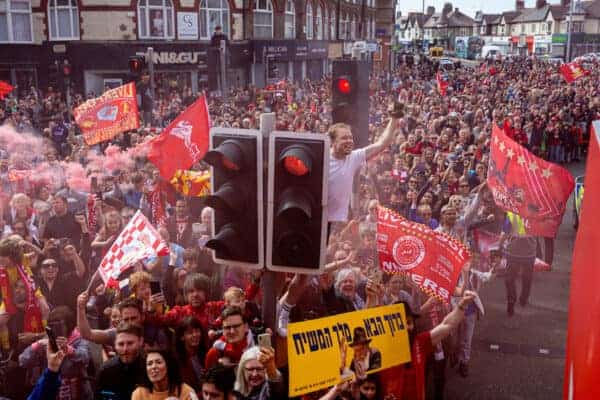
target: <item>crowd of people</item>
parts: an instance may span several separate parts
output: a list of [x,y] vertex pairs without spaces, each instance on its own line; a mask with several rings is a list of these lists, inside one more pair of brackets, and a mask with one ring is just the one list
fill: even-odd
[[[405,305],[413,362],[370,375],[356,373],[354,379],[304,397],[309,399],[426,399],[425,386],[429,397],[442,400],[448,367],[457,367],[460,376],[468,377],[472,338],[479,313],[474,292],[491,279],[505,279],[508,317],[515,315],[515,305],[528,306],[535,257],[553,263],[552,239],[517,235],[518,223],[495,205],[486,182],[492,126],[496,124],[512,138],[539,156],[557,163],[570,163],[584,158],[592,121],[600,117],[599,67],[590,65],[590,75],[570,85],[563,81],[555,66],[535,59],[516,58],[474,68],[466,66],[447,69],[449,91],[442,97],[436,86],[436,62],[426,59],[412,65],[401,64],[388,79],[373,72],[370,81],[370,102],[369,117],[369,147],[355,150],[351,126],[331,123],[330,76],[319,81],[287,82],[261,90],[253,86],[232,89],[226,98],[209,98],[209,108],[213,126],[257,129],[261,112],[276,112],[276,129],[329,135],[331,142],[330,193],[329,219],[332,225],[324,271],[319,276],[289,275],[278,288],[276,326],[265,327],[261,313],[261,273],[215,263],[204,244],[211,237],[212,211],[200,197],[184,197],[158,175],[156,168],[139,151],[131,163],[100,170],[88,166],[111,145],[127,152],[154,136],[196,98],[190,89],[173,85],[154,96],[155,107],[142,128],[90,148],[82,139],[63,94],[57,89],[18,91],[0,105],[0,180],[2,187],[0,258],[0,347],[5,384],[0,394],[12,399],[219,399],[286,399],[288,394],[285,342],[288,323],[400,302]],[[464,243],[472,252],[471,262],[462,270],[451,305],[440,302],[420,291],[407,276],[381,274],[376,250],[377,206],[386,206],[408,219],[447,234]],[[168,257],[151,257],[132,266],[127,286],[116,289],[93,278],[104,255],[138,209],[146,214],[171,249]],[[48,164],[68,176],[71,163],[81,164],[90,180],[87,192],[68,185],[69,180],[48,182],[20,172]],[[39,155],[14,143],[14,137],[29,135],[44,144]],[[499,245],[486,254],[477,245],[481,232],[498,236]],[[364,370],[370,359],[354,342],[355,371]],[[259,345],[257,335],[272,332],[273,346]],[[44,328],[54,331],[57,348],[53,349]],[[158,203],[163,203],[167,218],[157,218]],[[74,95],[73,108],[90,96]],[[357,192],[352,194],[352,178],[358,172]],[[403,113],[389,104],[403,103]],[[521,278],[521,290],[517,297],[516,282]],[[207,169],[201,162],[194,169]]]

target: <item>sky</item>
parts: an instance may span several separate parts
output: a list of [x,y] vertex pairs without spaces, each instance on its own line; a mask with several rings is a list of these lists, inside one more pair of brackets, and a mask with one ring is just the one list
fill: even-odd
[[[451,2],[455,8],[458,7],[460,11],[472,17],[474,17],[476,11],[481,10],[485,13],[498,13],[515,9],[515,0],[398,0],[399,6],[399,10],[402,11],[402,16],[406,15],[410,11],[422,11],[423,1],[425,5],[425,10],[429,6],[434,6],[436,11],[441,11],[444,3]],[[535,0],[526,0],[525,3],[526,7],[533,7],[535,4]],[[561,2],[558,0],[547,0],[548,3],[553,4],[557,4]]]

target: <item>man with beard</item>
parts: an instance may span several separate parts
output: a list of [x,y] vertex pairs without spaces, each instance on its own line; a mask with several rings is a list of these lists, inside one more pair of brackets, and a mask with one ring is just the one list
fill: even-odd
[[379,138],[373,143],[363,148],[354,150],[354,138],[349,125],[342,123],[336,123],[329,128],[328,134],[331,140],[328,186],[328,222],[342,222],[348,220],[348,212],[352,190],[352,183],[356,173],[367,161],[380,153],[392,143],[398,120],[402,115],[401,107],[397,104],[388,110],[390,118],[387,126]]
[[143,329],[138,325],[123,323],[117,329],[115,343],[115,348],[117,356],[109,360],[102,365],[97,382],[97,388],[96,399],[125,400],[130,398],[138,383],[140,383],[145,373],[145,367],[141,355],[143,340]]
[[[380,375],[384,396],[394,396],[398,399],[425,400],[425,370],[426,362],[436,346],[456,329],[464,318],[465,311],[477,295],[475,292],[465,291],[456,308],[446,316],[442,322],[429,331],[422,332],[417,334],[415,330],[415,320],[420,315],[416,313],[407,302],[399,302],[405,306],[406,320],[405,326],[408,332],[411,352],[411,363],[394,367],[381,371]],[[370,297],[377,294],[377,286],[369,282],[367,290]]]

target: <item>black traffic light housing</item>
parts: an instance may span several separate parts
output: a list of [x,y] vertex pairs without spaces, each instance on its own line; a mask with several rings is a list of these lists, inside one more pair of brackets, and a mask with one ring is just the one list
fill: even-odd
[[213,257],[216,263],[261,268],[264,264],[264,226],[262,137],[259,131],[222,128],[212,128],[210,134],[210,148],[203,160],[211,165],[211,195],[206,197],[205,203],[214,209],[213,224],[213,236],[205,245],[214,251]]
[[133,55],[135,56],[130,56],[128,60],[128,64],[130,73],[136,76],[140,76],[144,70],[146,66],[146,60],[145,56],[139,55]]
[[354,138],[355,148],[366,147],[369,143],[368,121],[369,109],[369,83],[370,65],[368,61],[356,60],[340,60],[334,60],[332,72],[332,119],[333,123],[341,122],[350,125]]
[[59,62],[56,59],[55,61],[49,64],[48,65],[48,85],[54,87],[55,89],[58,87],[60,80]]
[[290,132],[275,132],[270,135],[269,152],[266,265],[268,269],[277,271],[319,274],[325,263],[327,236],[327,186],[329,159],[329,140],[328,136]]

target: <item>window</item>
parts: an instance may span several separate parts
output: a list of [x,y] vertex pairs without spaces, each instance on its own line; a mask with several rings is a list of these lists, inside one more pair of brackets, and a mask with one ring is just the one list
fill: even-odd
[[254,12],[253,14],[254,26],[254,30],[253,34],[254,38],[269,39],[273,37],[273,10],[272,5],[270,0],[255,0]]
[[352,18],[350,24],[350,38],[351,40],[355,40],[356,38],[356,16],[352,14]]
[[328,25],[330,21],[329,20],[328,9],[329,8],[325,7],[323,9],[324,14],[323,21],[323,39],[326,40],[329,38],[329,32]]
[[525,24],[522,24],[520,25],[521,33],[525,33]]
[[536,24],[534,23],[535,24],[531,24],[531,32],[534,33],[536,32]]
[[323,27],[322,22],[323,24],[321,5],[317,4],[316,12],[315,29],[315,37],[318,41],[323,39]]
[[293,0],[287,0],[285,10],[285,25],[284,30],[285,28],[284,37],[287,39],[295,39],[296,35],[295,34],[295,8]]
[[375,18],[373,17],[371,17],[371,27],[372,39],[375,39],[376,35],[376,27]]
[[138,18],[139,38],[162,39],[170,39],[174,38],[174,18],[173,5],[171,0],[139,0],[138,7]]
[[305,30],[307,39],[312,39],[313,37],[313,19],[312,6],[310,2],[307,2],[306,9],[306,26]]
[[548,21],[547,24],[547,32],[548,34],[552,33],[552,21]]
[[200,35],[201,39],[209,40],[214,32],[216,26],[221,26],[222,32],[229,37],[229,5],[227,0],[201,0],[200,5]]
[[333,10],[331,12],[330,10],[331,22],[330,20],[331,24],[330,38],[331,40],[335,40],[337,39],[336,34],[337,34],[336,29],[337,28],[336,21],[336,12],[337,11]]
[[48,19],[50,40],[68,40],[79,39],[79,15],[76,0],[49,0],[48,5]]
[[31,6],[29,0],[0,0],[0,42],[32,42]]

